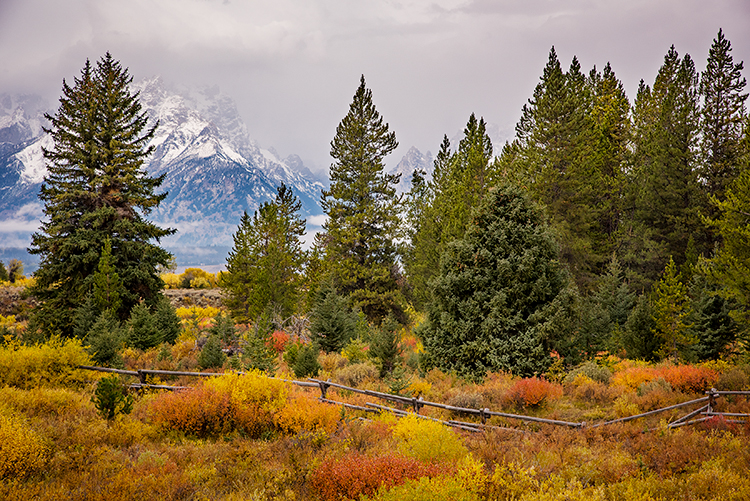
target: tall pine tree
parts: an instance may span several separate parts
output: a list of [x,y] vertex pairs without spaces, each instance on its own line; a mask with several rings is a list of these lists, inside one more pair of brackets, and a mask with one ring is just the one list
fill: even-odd
[[263,203],[251,219],[245,211],[234,237],[234,245],[227,259],[227,271],[221,275],[220,285],[225,296],[225,301],[233,316],[238,322],[253,322],[263,313],[278,314],[284,319],[293,313],[298,301],[305,257],[300,240],[305,231],[305,221],[297,216],[302,203],[283,182],[273,201]]
[[73,335],[72,312],[83,303],[94,287],[93,278],[100,260],[103,241],[110,238],[112,262],[122,282],[120,318],[126,320],[132,308],[142,300],[152,305],[157,304],[163,284],[157,272],[157,266],[167,264],[170,254],[152,242],[171,234],[175,230],[159,228],[144,217],[167,196],[154,193],[164,179],[149,177],[142,165],[153,149],[147,146],[153,135],[157,125],[148,126],[148,117],[138,101],[138,94],[128,90],[133,77],[108,52],[93,68],[88,60],[72,87],[64,81],[59,111],[47,117],[51,125],[47,130],[54,142],[54,148],[44,151],[48,172],[39,194],[47,217],[39,232],[33,234],[30,252],[39,255],[40,263],[31,293],[40,303],[33,313],[32,329],[46,335],[52,334]]
[[331,155],[335,160],[330,169],[330,188],[322,192],[321,205],[328,217],[321,240],[325,248],[325,265],[339,292],[347,297],[351,306],[361,309],[370,320],[378,322],[390,312],[400,314],[402,306],[395,242],[399,229],[400,198],[395,194],[399,176],[385,173],[383,159],[398,146],[395,136],[372,103],[372,91],[366,87],[363,75],[348,112],[337,127],[336,134],[331,143]]
[[744,123],[746,117],[745,102],[749,94],[742,92],[746,85],[746,79],[742,76],[743,62],[734,63],[731,53],[731,42],[724,37],[724,33],[720,30],[710,49],[705,71],[701,74],[700,91],[703,100],[700,119],[701,139],[701,176],[710,196],[714,196],[721,200],[726,189],[739,174],[740,160],[742,153],[742,139]]

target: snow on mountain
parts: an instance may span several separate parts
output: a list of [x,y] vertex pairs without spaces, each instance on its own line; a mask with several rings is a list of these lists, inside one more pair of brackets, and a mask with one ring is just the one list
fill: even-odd
[[433,157],[430,151],[424,154],[420,152],[417,148],[411,147],[396,166],[389,172],[392,174],[400,174],[401,176],[397,189],[400,193],[409,191],[411,187],[411,183],[414,171],[418,169],[425,171],[428,179],[431,178],[433,170]]
[[[271,148],[261,148],[251,139],[232,99],[222,94],[217,87],[198,89],[174,89],[157,77],[134,84],[133,89],[139,92],[139,100],[151,118],[151,123],[160,123],[150,144],[155,150],[145,166],[151,176],[166,175],[160,190],[169,194],[159,207],[148,216],[160,225],[179,229],[177,234],[161,242],[180,257],[181,248],[191,247],[194,254],[204,254],[213,247],[221,254],[229,247],[243,211],[253,212],[263,202],[273,198],[280,182],[289,185],[301,199],[303,217],[321,214],[318,202],[323,184],[314,178],[295,154],[283,159]],[[42,130],[45,109],[42,101],[32,96],[15,97],[0,94],[0,249],[20,240],[18,231],[9,237],[6,228],[25,228],[27,242],[30,217],[38,224],[40,213],[37,195],[46,170],[41,147],[53,148],[53,141]],[[37,206],[29,211],[29,204]]]

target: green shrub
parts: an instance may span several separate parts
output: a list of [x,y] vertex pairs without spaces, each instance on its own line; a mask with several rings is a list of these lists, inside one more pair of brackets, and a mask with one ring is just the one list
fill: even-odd
[[314,306],[311,312],[311,320],[310,329],[313,339],[324,352],[338,352],[355,336],[358,317],[347,308],[345,299],[338,295],[331,283],[324,283],[317,294]]
[[612,374],[610,370],[606,367],[599,366],[595,361],[587,361],[575,369],[569,372],[563,381],[566,385],[571,384],[579,374],[583,374],[591,380],[605,384],[609,384]]
[[312,377],[317,375],[321,369],[321,367],[318,361],[318,351],[312,343],[307,345],[303,345],[298,349],[292,369],[296,377],[300,378],[307,377]]
[[375,331],[373,337],[370,348],[370,356],[378,360],[380,364],[380,376],[383,377],[387,374],[391,373],[399,362],[401,357],[401,350],[399,344],[399,336],[400,326],[393,316],[389,315]]
[[128,344],[133,347],[144,350],[157,346],[161,340],[161,336],[157,326],[156,320],[146,304],[143,301],[132,308],[130,317],[128,321],[129,336],[128,337]]
[[180,334],[181,328],[181,323],[180,319],[177,315],[176,310],[167,297],[161,294],[154,313],[154,319],[161,343],[165,343],[174,344]]
[[117,375],[111,375],[100,380],[97,385],[95,392],[91,399],[100,415],[111,422],[118,414],[128,414],[132,411],[134,401],[132,396],[128,394],[126,389]]
[[115,315],[111,310],[107,310],[100,315],[89,331],[86,337],[87,351],[91,354],[92,358],[97,365],[108,367],[123,367],[123,360],[120,354],[124,341],[126,335]]
[[198,359],[198,364],[202,369],[219,368],[223,366],[226,357],[221,348],[219,341],[215,336],[211,336],[201,350]]

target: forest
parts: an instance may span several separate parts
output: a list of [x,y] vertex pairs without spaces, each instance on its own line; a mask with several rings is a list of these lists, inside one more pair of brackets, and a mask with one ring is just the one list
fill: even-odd
[[[701,73],[691,57],[670,46],[652,84],[642,81],[632,102],[610,64],[584,72],[575,56],[566,71],[553,48],[517,125],[515,138],[494,152],[483,118],[471,113],[458,145],[443,137],[431,171],[415,170],[408,193],[397,194],[398,176],[384,172],[384,158],[398,147],[397,136],[377,110],[364,76],[331,142],[330,187],[320,194],[327,220],[308,250],[301,243],[306,230],[297,195],[282,183],[274,198],[240,219],[225,271],[213,274],[195,267],[176,274],[177,263],[158,243],[176,230],[151,223],[147,216],[166,196],[143,168],[156,128],[129,87],[133,77],[110,53],[86,65],[70,84],[64,80],[59,110],[47,115],[54,148],[44,152],[49,171],[39,195],[46,215],[28,250],[40,258],[39,270],[26,279],[18,263],[0,269],[1,286],[21,290],[22,300],[0,318],[0,497],[4,499],[61,499],[566,500],[749,499],[750,359],[747,342],[750,318],[750,130],[742,62],[733,61],[730,42],[719,29]],[[177,303],[171,289],[219,290],[219,304]]]

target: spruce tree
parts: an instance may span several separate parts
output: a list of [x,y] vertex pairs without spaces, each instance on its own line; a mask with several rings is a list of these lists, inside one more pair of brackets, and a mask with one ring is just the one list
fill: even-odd
[[422,329],[427,365],[481,379],[489,371],[508,371],[521,376],[544,372],[551,362],[550,353],[554,340],[546,337],[545,323],[552,319],[555,300],[566,286],[567,278],[558,261],[558,248],[541,212],[519,188],[500,187],[490,191],[475,212],[464,237],[449,244],[441,260],[440,271],[434,281],[433,301],[428,311],[428,324]]
[[366,88],[363,75],[348,112],[339,124],[331,144],[331,155],[335,160],[330,169],[330,188],[322,192],[321,205],[329,218],[324,225],[325,264],[339,291],[346,296],[351,306],[361,309],[369,319],[378,322],[390,312],[401,315],[403,301],[399,287],[399,276],[394,239],[398,236],[400,221],[400,198],[395,194],[399,176],[384,173],[383,158],[397,148],[395,133],[391,132],[372,102],[372,91]]
[[245,212],[234,236],[234,245],[227,259],[227,271],[221,275],[220,286],[225,296],[225,302],[233,316],[239,322],[244,323],[253,321],[270,308],[285,318],[292,314],[297,304],[302,278],[301,272],[306,257],[300,240],[305,230],[305,221],[297,216],[302,203],[283,182],[277,189],[277,195],[273,201],[263,203],[251,219]]
[[30,328],[46,335],[54,334],[73,335],[72,311],[82,304],[93,288],[92,276],[96,273],[102,251],[102,242],[110,238],[113,265],[122,282],[120,320],[126,320],[132,308],[142,300],[154,305],[163,285],[156,266],[168,264],[170,254],[151,242],[171,234],[174,230],[160,228],[144,218],[167,194],[154,194],[164,177],[150,178],[142,165],[153,149],[147,146],[153,137],[156,125],[149,126],[147,115],[138,101],[138,94],[128,90],[133,77],[108,53],[93,67],[88,61],[71,87],[63,80],[63,94],[58,112],[46,116],[51,125],[47,130],[54,143],[53,149],[43,151],[48,170],[40,195],[46,217],[39,231],[32,236],[31,253],[41,257],[31,292],[40,304],[34,311]]

